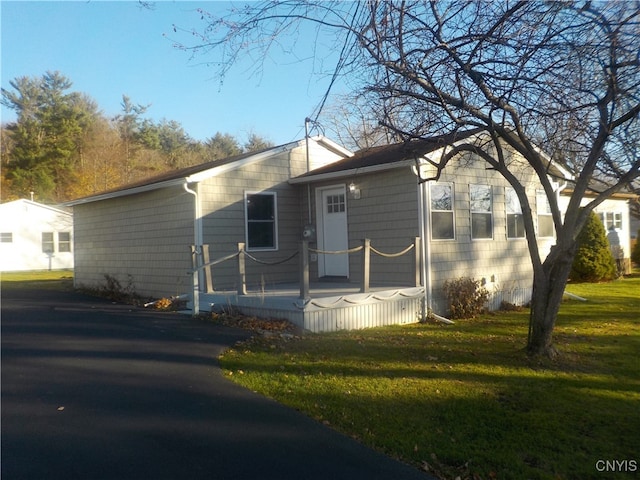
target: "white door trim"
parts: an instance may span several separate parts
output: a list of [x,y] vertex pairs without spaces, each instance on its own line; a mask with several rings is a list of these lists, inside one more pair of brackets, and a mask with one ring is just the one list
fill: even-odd
[[[346,184],[339,184],[320,187],[315,189],[317,234],[318,250],[334,250],[334,248],[327,248],[327,243],[325,239],[325,227],[326,222],[325,220],[326,210],[324,202],[324,193],[333,190],[337,191],[344,195],[345,202],[344,221],[344,226],[341,230],[332,232],[333,239],[337,239],[340,246],[340,250],[348,248],[347,204]],[[340,263],[339,271],[332,270],[333,267],[329,266],[329,268],[325,257],[329,257],[329,255],[318,254],[318,273],[320,277],[331,276],[349,276],[349,261],[348,254],[340,255],[331,255],[334,265]]]

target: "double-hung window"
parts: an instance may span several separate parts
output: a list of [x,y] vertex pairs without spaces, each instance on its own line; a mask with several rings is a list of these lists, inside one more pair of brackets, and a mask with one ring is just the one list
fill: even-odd
[[449,183],[439,183],[430,183],[430,199],[431,221],[431,235],[432,239],[455,239],[454,211],[453,184]]
[[512,187],[505,187],[505,194],[506,215],[507,223],[507,238],[512,239],[525,237],[524,219],[522,213],[522,207],[515,191]]
[[472,184],[469,186],[470,198],[471,222],[471,239],[489,239],[493,238],[492,201],[492,187],[488,185],[476,185]]
[[277,198],[275,192],[264,192],[256,193],[246,192],[245,198],[246,238],[247,250],[275,250],[278,248],[277,243]]
[[42,253],[54,253],[55,249],[54,240],[54,232],[42,232]]
[[538,222],[538,237],[554,237],[554,225],[550,205],[544,190],[537,190],[536,193],[537,218]]
[[603,224],[606,230],[611,230],[622,229],[622,212],[605,212],[599,214]]
[[71,252],[71,239],[70,232],[58,232],[58,251],[61,252]]

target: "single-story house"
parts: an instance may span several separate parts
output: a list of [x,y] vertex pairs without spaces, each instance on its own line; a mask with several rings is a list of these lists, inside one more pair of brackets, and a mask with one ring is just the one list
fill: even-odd
[[7,272],[11,271],[54,270],[73,269],[74,265],[73,250],[73,216],[71,212],[55,207],[24,199],[0,204],[0,271]]
[[[238,243],[245,243],[247,251],[267,262],[278,261],[297,249],[303,227],[304,207],[300,189],[288,183],[290,179],[350,155],[349,151],[325,138],[317,137],[261,150],[178,170],[120,188],[68,202],[73,207],[75,222],[75,267],[74,280],[76,285],[89,288],[103,286],[107,275],[143,296],[168,297],[191,292],[193,276],[189,274],[194,264],[193,248],[198,245],[197,260],[222,258],[238,251]],[[296,260],[267,268],[259,264],[248,264],[247,275],[251,285],[271,285],[297,278],[298,268]],[[208,280],[203,274],[195,277],[203,291],[236,288],[237,274],[232,261],[214,267],[212,278]]]
[[[441,287],[446,280],[465,276],[477,279],[492,293],[492,306],[497,308],[501,301],[524,303],[530,299],[532,274],[519,203],[506,181],[477,158],[464,153],[451,161],[437,182],[418,182],[434,173],[425,158],[440,153],[445,146],[481,136],[476,130],[436,138],[367,149],[354,154],[324,137],[316,137],[179,170],[121,188],[68,202],[75,214],[75,285],[98,288],[110,276],[144,296],[159,298],[190,294],[193,311],[231,306],[254,315],[284,317],[313,332],[416,321],[424,316],[425,306],[439,315],[447,314]],[[554,242],[553,224],[533,171],[514,153],[511,158],[527,188],[536,217],[540,247],[544,255]]]
[[[321,136],[184,169],[117,189],[70,202],[75,214],[75,285],[100,287],[110,275],[142,295],[159,298],[190,293],[193,311],[232,306],[252,315],[284,317],[313,332],[417,321],[427,309],[441,316],[448,312],[442,289],[444,281],[465,276],[479,280],[492,294],[490,307],[497,308],[502,301],[518,304],[530,301],[532,271],[519,203],[509,184],[478,157],[464,152],[451,160],[437,181],[418,181],[434,176],[435,168],[426,160],[458,142],[483,141],[482,132],[475,130],[429,139],[365,149],[354,154]],[[507,158],[524,184],[535,216],[539,247],[544,257],[556,240],[547,200],[532,169],[514,152]],[[570,178],[567,172],[549,162],[555,178]],[[556,184],[558,196],[566,185],[561,179]]]

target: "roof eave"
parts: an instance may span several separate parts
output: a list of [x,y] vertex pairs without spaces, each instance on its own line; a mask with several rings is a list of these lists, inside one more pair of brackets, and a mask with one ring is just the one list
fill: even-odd
[[404,160],[396,162],[376,165],[365,167],[354,168],[346,170],[337,171],[314,175],[312,172],[303,176],[293,178],[289,180],[289,184],[302,184],[337,179],[347,177],[353,177],[359,175],[367,174],[407,167],[411,166],[415,164],[415,160]]

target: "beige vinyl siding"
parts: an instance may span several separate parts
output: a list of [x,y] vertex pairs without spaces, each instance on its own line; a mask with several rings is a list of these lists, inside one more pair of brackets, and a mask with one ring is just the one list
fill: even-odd
[[164,296],[181,294],[188,290],[191,281],[187,273],[191,265],[191,261],[188,246],[193,243],[193,196],[178,187],[174,187],[125,197],[116,198],[74,207],[75,225],[75,255],[77,264],[74,277],[77,286],[96,287],[105,285],[105,275],[116,278],[124,288],[130,283],[135,292],[144,296]]

